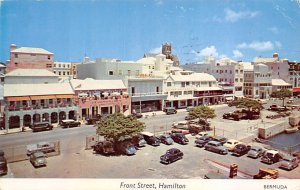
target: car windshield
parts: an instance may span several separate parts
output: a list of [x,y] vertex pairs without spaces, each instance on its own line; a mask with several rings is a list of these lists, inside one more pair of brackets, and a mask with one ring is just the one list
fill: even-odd
[[288,158],[284,158],[283,160],[285,161],[289,161],[288,162],[292,160]]
[[254,147],[250,149],[253,151],[259,151],[259,148],[258,147]]

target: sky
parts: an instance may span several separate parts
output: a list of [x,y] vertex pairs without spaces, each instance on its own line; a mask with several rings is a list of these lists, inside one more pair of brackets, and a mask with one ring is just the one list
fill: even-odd
[[54,54],[55,61],[81,62],[86,55],[92,59],[101,58],[117,58],[125,61],[141,59],[146,52],[159,53],[162,44],[167,42],[172,44],[172,53],[178,56],[182,64],[202,61],[207,56],[213,55],[218,59],[226,57],[236,60],[251,61],[257,56],[271,57],[276,51],[280,58],[286,58],[292,61],[300,61],[300,0],[158,0],[44,0],[26,0],[14,1],[0,0],[0,61],[5,62],[9,57],[9,44],[15,44],[19,47],[37,47],[46,49]]

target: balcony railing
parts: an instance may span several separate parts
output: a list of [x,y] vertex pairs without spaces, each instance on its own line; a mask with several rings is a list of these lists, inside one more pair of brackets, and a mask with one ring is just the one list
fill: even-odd
[[10,106],[5,109],[9,111],[14,111],[29,110],[42,109],[57,108],[70,107],[75,105],[72,103],[61,103],[59,104],[53,104],[37,105],[31,105],[25,106],[27,105],[19,106]]

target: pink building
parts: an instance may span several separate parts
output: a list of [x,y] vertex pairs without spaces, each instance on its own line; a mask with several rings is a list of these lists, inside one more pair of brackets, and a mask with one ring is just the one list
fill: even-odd
[[7,72],[9,72],[13,70],[18,68],[27,69],[46,69],[52,72],[53,72],[54,56],[54,54],[44,49],[40,48],[23,47],[17,48],[16,44],[12,44],[10,47],[10,60],[7,60]]
[[123,113],[126,115],[130,114],[131,106],[131,97],[128,96],[127,89],[122,80],[96,80],[89,78],[84,80],[74,79],[70,81],[72,87],[75,92],[75,101],[78,106],[79,104],[79,116],[82,118],[89,118],[98,114],[102,115],[111,114],[118,112]]

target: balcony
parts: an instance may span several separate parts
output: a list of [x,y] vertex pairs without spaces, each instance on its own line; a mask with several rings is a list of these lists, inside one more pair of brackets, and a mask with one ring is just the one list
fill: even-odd
[[96,97],[98,96],[90,97],[82,97],[76,98],[76,104],[79,104],[81,108],[82,107],[88,107],[93,105],[94,107],[95,105],[99,106],[103,105],[103,106],[107,105],[118,104],[130,104],[131,100],[129,96],[127,95],[119,95],[118,96]]
[[11,111],[15,111],[32,110],[42,109],[57,108],[63,108],[70,107],[74,106],[74,104],[70,102],[68,103],[51,104],[39,105],[30,105],[16,106],[12,105],[6,108],[6,110]]

